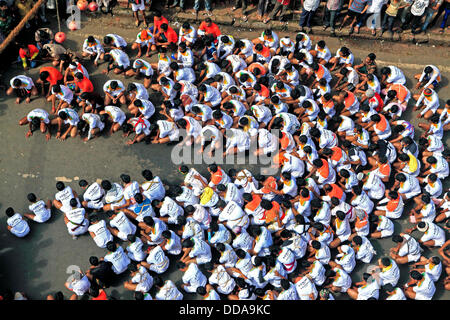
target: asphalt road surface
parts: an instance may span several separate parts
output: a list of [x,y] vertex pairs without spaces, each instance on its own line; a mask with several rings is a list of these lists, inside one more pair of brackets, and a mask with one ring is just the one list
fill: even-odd
[[[22,214],[28,210],[27,194],[32,192],[42,199],[53,199],[56,192],[55,183],[60,180],[71,186],[78,194],[82,193],[77,181],[84,178],[89,182],[105,179],[120,181],[119,174],[126,173],[139,182],[143,181],[140,174],[143,169],[150,169],[166,183],[177,184],[183,180],[170,156],[172,147],[167,145],[148,145],[144,143],[127,146],[120,132],[110,137],[104,136],[85,143],[78,138],[61,142],[53,137],[48,143],[38,131],[29,139],[24,138],[27,128],[18,126],[18,121],[31,110],[39,107],[50,111],[50,105],[42,98],[35,99],[29,104],[16,105],[13,99],[0,92],[0,213],[0,287],[24,292],[33,299],[45,299],[46,295],[60,290],[68,297],[71,293],[63,287],[69,274],[65,272],[69,266],[76,265],[85,271],[89,265],[88,258],[93,255],[100,257],[106,253],[106,249],[98,248],[87,233],[74,242],[68,233],[61,213],[54,211],[50,221],[43,224],[30,223],[32,232],[24,239],[16,238],[7,231],[4,211],[9,205]],[[376,53],[379,67],[393,64],[400,67],[408,78],[407,87],[413,88],[413,75],[420,72],[426,64],[434,64],[440,68],[443,76],[442,87],[439,91],[442,106],[450,94],[448,83],[450,73],[448,48],[333,38],[323,38],[333,53],[342,45],[346,45],[353,51],[357,63],[370,52]],[[131,44],[138,31],[130,18],[117,17],[112,19],[101,18],[83,22],[82,29],[69,33],[64,46],[80,51],[85,37],[92,34],[102,39],[108,32],[122,35]],[[133,299],[133,294],[123,288],[122,282],[129,277],[126,273],[116,284],[107,290],[108,294],[120,299]],[[107,77],[101,74],[104,64],[97,69],[88,62],[87,67],[97,91],[101,89]],[[394,243],[389,239],[371,241],[378,253],[376,259],[388,253]],[[223,28],[223,32],[239,37],[254,39],[261,31],[241,30],[234,28]],[[3,82],[8,83],[13,76],[24,73],[21,66],[15,63],[3,74]],[[171,262],[171,267],[164,277],[179,281],[182,275]],[[411,227],[406,218],[394,221],[396,233]],[[359,263],[352,275],[354,281],[359,281],[367,267]],[[450,294],[444,290],[440,281],[434,299],[450,299]],[[416,126],[416,136],[420,134],[415,113],[407,111],[404,117]],[[408,279],[408,268],[402,265],[399,285],[403,285]],[[161,97],[150,90],[152,100],[157,107],[161,102]],[[34,69],[25,73],[36,79],[38,70]],[[194,166],[202,173],[206,173],[206,165]],[[336,299],[348,299],[347,295],[336,294]],[[185,298],[198,299],[197,295],[185,295]],[[134,79],[124,80],[122,76],[117,77],[126,84]],[[136,52],[128,51],[132,60]],[[251,170],[257,169],[256,166],[245,166]],[[426,250],[423,255],[430,256],[430,251]],[[312,36],[313,44],[319,40]],[[157,61],[154,55],[149,61]],[[444,142],[448,145],[448,133]],[[446,180],[445,187],[450,186]]]

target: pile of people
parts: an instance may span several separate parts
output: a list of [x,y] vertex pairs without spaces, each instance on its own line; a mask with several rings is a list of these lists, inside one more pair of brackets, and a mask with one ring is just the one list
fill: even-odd
[[[410,94],[403,71],[394,65],[379,67],[372,52],[357,66],[350,48],[342,47],[333,55],[323,39],[314,44],[306,33],[280,37],[271,29],[264,30],[257,39],[242,39],[221,33],[217,25],[208,18],[197,28],[185,22],[177,33],[169,26],[167,20],[159,14],[155,18],[153,26],[140,31],[131,47],[117,34],[106,34],[102,42],[91,35],[84,41],[82,54],[64,54],[54,58],[52,67],[42,67],[37,81],[20,74],[12,79],[9,93],[29,102],[33,95],[45,96],[52,110],[34,109],[18,123],[29,126],[27,138],[39,129],[49,140],[55,127],[58,140],[81,135],[88,141],[108,131],[134,135],[126,144],[140,143],[157,144],[181,141],[181,132],[186,132],[182,144],[202,146],[202,151],[222,154],[247,153],[252,142],[257,142],[256,155],[271,155],[279,174],[266,176],[238,168],[226,171],[217,164],[209,165],[206,177],[184,164],[178,168],[184,179],[183,185],[166,185],[149,170],[143,170],[141,183],[125,173],[120,176],[121,182],[104,180],[100,183],[79,180],[80,195],[61,181],[56,184],[57,192],[52,200],[45,201],[32,194],[28,195],[30,213],[22,215],[11,207],[6,209],[8,228],[15,236],[24,237],[31,231],[28,221],[47,222],[55,208],[63,213],[68,232],[74,239],[88,233],[97,246],[107,250],[104,257],[90,257],[91,268],[65,284],[75,299],[106,296],[105,290],[117,275],[130,271],[132,277],[123,284],[125,288],[135,292],[136,299],[182,300],[185,293],[196,293],[205,299],[251,300],[256,299],[299,300],[334,299],[334,293],[346,293],[351,299],[432,299],[436,289],[435,282],[440,281],[449,289],[448,223],[450,194],[441,184],[449,175],[449,154],[441,140],[450,123],[450,100],[442,107],[439,102],[440,70],[429,64],[415,77],[417,94]],[[103,94],[95,91],[85,65],[90,62],[95,67],[106,66],[102,73],[114,76],[103,85]],[[409,107],[420,112],[422,134],[416,141],[414,126],[401,116]],[[387,255],[375,260],[374,239],[392,238],[393,246]],[[182,285],[160,278],[173,262],[183,272]],[[375,266],[364,273],[361,282],[352,283],[351,275],[357,264]],[[393,221],[407,216],[414,227],[395,234]],[[401,264],[410,264],[409,282],[401,286],[399,282]],[[150,97],[164,97],[158,121]],[[425,256],[422,248],[439,248],[440,256]],[[158,63],[151,63],[142,57],[158,53]],[[119,77],[137,79],[126,87]],[[409,213],[404,209],[411,204],[413,208]],[[128,54],[136,55],[133,62]]]

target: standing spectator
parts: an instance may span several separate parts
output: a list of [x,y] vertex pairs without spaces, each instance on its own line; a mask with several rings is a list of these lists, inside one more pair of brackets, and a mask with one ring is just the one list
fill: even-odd
[[[20,20],[22,20],[27,13],[31,10],[34,5],[34,2],[31,0],[15,0],[14,5],[17,9],[19,16]],[[28,29],[32,26],[30,24],[28,21],[25,25],[25,28]]]
[[431,0],[429,5],[425,10],[425,20],[422,26],[421,31],[425,33],[427,32],[427,29],[435,12],[438,12],[439,9],[442,5],[444,0]]
[[335,31],[335,19],[337,16],[340,10],[342,2],[342,0],[327,0],[323,22],[323,30],[325,30],[329,27],[331,27],[331,36],[336,36]]
[[305,32],[304,26],[306,25],[309,29],[308,33],[312,33],[311,22],[313,18],[320,3],[320,0],[301,0],[303,8],[303,9],[301,13],[299,24],[301,28],[301,32]]
[[6,37],[14,27],[14,20],[12,16],[7,12],[9,11],[2,11],[4,10],[0,11],[0,33],[1,33]]
[[445,3],[445,13],[444,17],[440,26],[440,30],[439,33],[443,34],[444,32],[448,17],[450,14],[450,0],[447,0]]
[[136,27],[139,26],[140,22],[139,18],[138,11],[141,12],[142,16],[143,16],[144,26],[146,27],[148,26],[145,15],[145,0],[128,0],[127,8],[131,2],[132,7],[133,15],[135,18],[135,23]]
[[174,8],[178,6],[180,7],[180,11],[184,11],[185,9],[185,0],[174,0],[174,2],[168,7],[170,8]]
[[382,8],[387,2],[387,0],[372,0],[369,5],[366,12],[363,17],[357,25],[359,29],[359,27],[361,27],[364,22],[368,19],[369,19],[370,24],[369,28],[372,30],[371,33],[374,36],[376,36],[376,29],[382,30],[381,29],[381,14]]
[[400,16],[401,24],[402,24],[405,22],[407,17],[410,13],[411,6],[414,1],[415,0],[402,0],[402,7],[404,7],[404,11],[403,9]]
[[204,2],[204,7],[205,5],[206,13],[203,15],[212,16],[211,4],[211,0],[195,0],[194,6],[194,10],[196,18],[196,20],[198,19],[198,15],[200,8],[201,3],[199,2]]
[[[450,0],[444,0],[442,4],[439,8],[437,12],[430,25],[430,27],[433,27],[436,23],[443,12],[447,13],[445,17],[444,15],[443,21],[442,21],[445,28],[445,23],[448,17],[448,13],[450,13]],[[443,33],[443,30],[441,30],[440,33]]]
[[269,0],[260,0],[258,1],[257,12],[257,18],[262,21],[264,18],[268,13],[268,7],[271,1]]
[[[98,6],[98,10],[102,12],[104,14],[108,14],[109,12],[111,16],[113,16],[112,9],[115,4],[110,2],[113,2],[110,0],[96,0],[96,2]],[[106,11],[103,11],[103,8],[104,6]]]
[[268,18],[267,18],[263,21],[266,25],[270,20],[274,20],[275,16],[280,12],[279,19],[282,20],[290,3],[290,0],[277,0],[277,3],[276,1],[275,6],[272,11]]
[[[365,13],[368,8],[369,4],[369,0],[350,0],[350,3],[349,3],[347,15],[345,16],[343,21],[339,29],[340,32],[345,25],[345,24],[348,19],[351,19],[350,29],[349,34],[353,33],[354,29],[353,27],[355,23],[359,23],[361,19],[363,14]],[[356,28],[356,33],[359,33],[359,25],[357,25]]]
[[429,3],[429,0],[415,0],[411,6],[410,12],[405,19],[401,27],[403,31],[411,27],[411,31],[413,35],[418,33],[415,29],[419,28],[419,24],[424,13]]
[[393,38],[393,26],[398,13],[399,9],[403,8],[407,9],[408,4],[405,4],[404,1],[400,0],[391,0],[385,12],[385,15],[383,19],[382,26],[382,34],[387,30],[389,29],[391,36],[391,41]]
[[[247,15],[248,13],[247,9],[248,1],[249,0],[236,0],[235,3],[234,8],[233,6],[232,11],[236,11],[237,9],[241,8],[241,4],[242,5],[242,9],[243,19],[244,21],[248,21]],[[288,0],[289,3],[290,0]]]

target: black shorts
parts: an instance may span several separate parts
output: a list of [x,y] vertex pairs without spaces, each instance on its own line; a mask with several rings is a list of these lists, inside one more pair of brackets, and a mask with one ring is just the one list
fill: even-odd
[[22,88],[18,89],[14,89],[14,92],[17,97],[22,98],[27,98],[31,97],[31,90],[23,89],[25,88]]
[[133,69],[131,68],[133,67],[129,66],[125,68],[122,66],[118,66],[120,65],[113,64],[113,68],[116,69],[118,69],[124,72],[129,71],[127,70]]
[[361,16],[361,13],[356,12],[351,10],[352,9],[349,9],[347,15],[350,17],[358,19],[357,20],[358,22]]

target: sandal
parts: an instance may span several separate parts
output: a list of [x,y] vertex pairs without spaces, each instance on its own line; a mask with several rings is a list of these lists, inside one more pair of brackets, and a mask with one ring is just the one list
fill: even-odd
[[372,33],[371,31],[372,36],[376,36],[376,30],[372,29]]
[[442,34],[444,33],[444,29],[443,28],[439,30],[439,33]]
[[271,20],[268,18],[264,20],[263,23],[266,24]]

